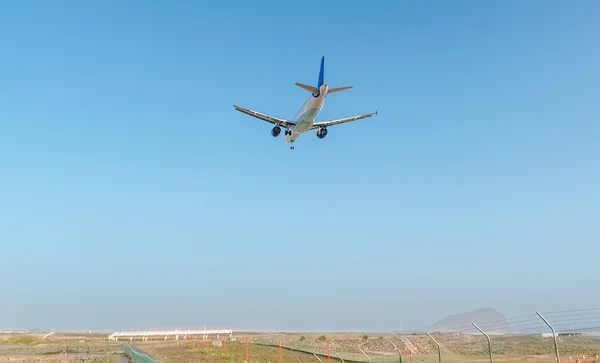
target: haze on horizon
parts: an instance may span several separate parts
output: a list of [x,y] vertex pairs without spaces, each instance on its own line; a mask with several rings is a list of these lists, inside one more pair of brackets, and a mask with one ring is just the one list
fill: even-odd
[[[375,7],[362,3],[337,5],[308,0],[300,7],[273,1],[211,3],[210,12],[197,1],[172,2],[7,2],[0,16],[0,100],[0,267],[0,329],[106,330],[204,326],[274,330],[383,331],[418,329],[451,314],[492,306],[509,318],[539,311],[587,307],[600,299],[596,286],[600,273],[593,259],[600,253],[599,129],[600,60],[599,2],[481,2],[391,3]],[[322,140],[308,132],[292,153],[282,140],[270,137],[270,125],[234,112],[233,103],[281,117],[292,117],[307,95],[293,83],[315,84],[321,56],[326,56],[326,79],[331,85],[355,85],[352,90],[328,96],[320,121],[378,110],[379,116],[336,127]]]

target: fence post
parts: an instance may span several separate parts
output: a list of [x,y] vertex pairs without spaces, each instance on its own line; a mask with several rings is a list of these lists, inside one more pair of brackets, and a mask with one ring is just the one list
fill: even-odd
[[345,363],[343,358],[339,355],[337,351],[333,352],[335,353],[337,357],[341,360],[342,363]]
[[284,361],[284,359],[282,345],[281,341],[279,341],[279,343],[276,356],[276,362],[279,363],[283,363]]
[[248,338],[246,338],[245,345],[245,361],[246,363],[250,363],[252,358],[250,348],[251,350],[250,342]]
[[492,354],[491,344],[491,340],[488,334],[487,334],[474,323],[472,323],[473,326],[483,334],[486,338],[488,342],[488,346],[490,363],[493,363]]
[[401,352],[397,346],[390,340],[390,343],[394,346],[395,350],[399,353],[399,363],[402,363],[402,356]]
[[438,349],[438,363],[442,363],[441,347],[439,343],[428,333],[426,333],[431,340],[435,343]]
[[369,363],[371,363],[371,360],[369,356],[359,347],[358,349],[360,350],[363,355],[365,355],[366,358],[367,356],[368,362]]
[[558,347],[557,340],[556,332],[552,325],[538,312],[535,312],[551,330],[553,335],[554,344],[556,359],[556,363],[560,363]]

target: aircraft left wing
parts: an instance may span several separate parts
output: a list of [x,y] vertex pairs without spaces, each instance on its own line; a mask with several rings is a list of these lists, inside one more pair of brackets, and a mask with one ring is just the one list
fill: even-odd
[[287,120],[271,116],[251,110],[238,106],[234,104],[234,108],[239,111],[246,114],[262,120],[274,124],[278,124],[282,127],[289,129],[296,125],[294,122]]
[[311,129],[316,129],[324,127],[327,127],[344,123],[353,121],[370,117],[378,113],[376,112],[378,111],[375,112],[361,115],[338,119],[326,121],[323,121],[314,123]]

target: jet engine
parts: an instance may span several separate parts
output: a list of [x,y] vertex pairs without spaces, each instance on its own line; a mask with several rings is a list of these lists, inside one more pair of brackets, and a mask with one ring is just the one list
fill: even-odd
[[281,131],[281,127],[277,125],[278,126],[276,126],[272,129],[271,133],[273,137],[278,137]]
[[325,128],[320,128],[317,132],[317,136],[319,139],[323,139],[327,134],[327,129]]

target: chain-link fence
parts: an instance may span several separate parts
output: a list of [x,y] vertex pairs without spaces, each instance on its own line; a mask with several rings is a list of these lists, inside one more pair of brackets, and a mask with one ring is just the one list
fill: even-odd
[[163,363],[162,361],[154,359],[149,355],[138,348],[128,345],[122,347],[123,353],[134,363]]
[[532,362],[599,363],[600,345],[600,309],[577,310],[530,314],[516,318],[496,321],[473,323],[469,325],[454,327],[445,327],[429,334],[430,338],[436,345],[445,361],[513,362],[526,360]]
[[411,363],[507,363],[518,362],[545,363],[549,362],[572,363],[600,363],[600,309],[587,309],[530,314],[515,318],[496,321],[478,322],[462,326],[445,326],[431,332],[400,334],[395,334],[392,338],[380,336],[349,339],[329,339],[324,335],[315,339],[302,338],[293,340],[284,335],[252,340],[254,344],[278,347],[314,355],[315,363],[333,360],[356,363],[390,363],[394,362]]

